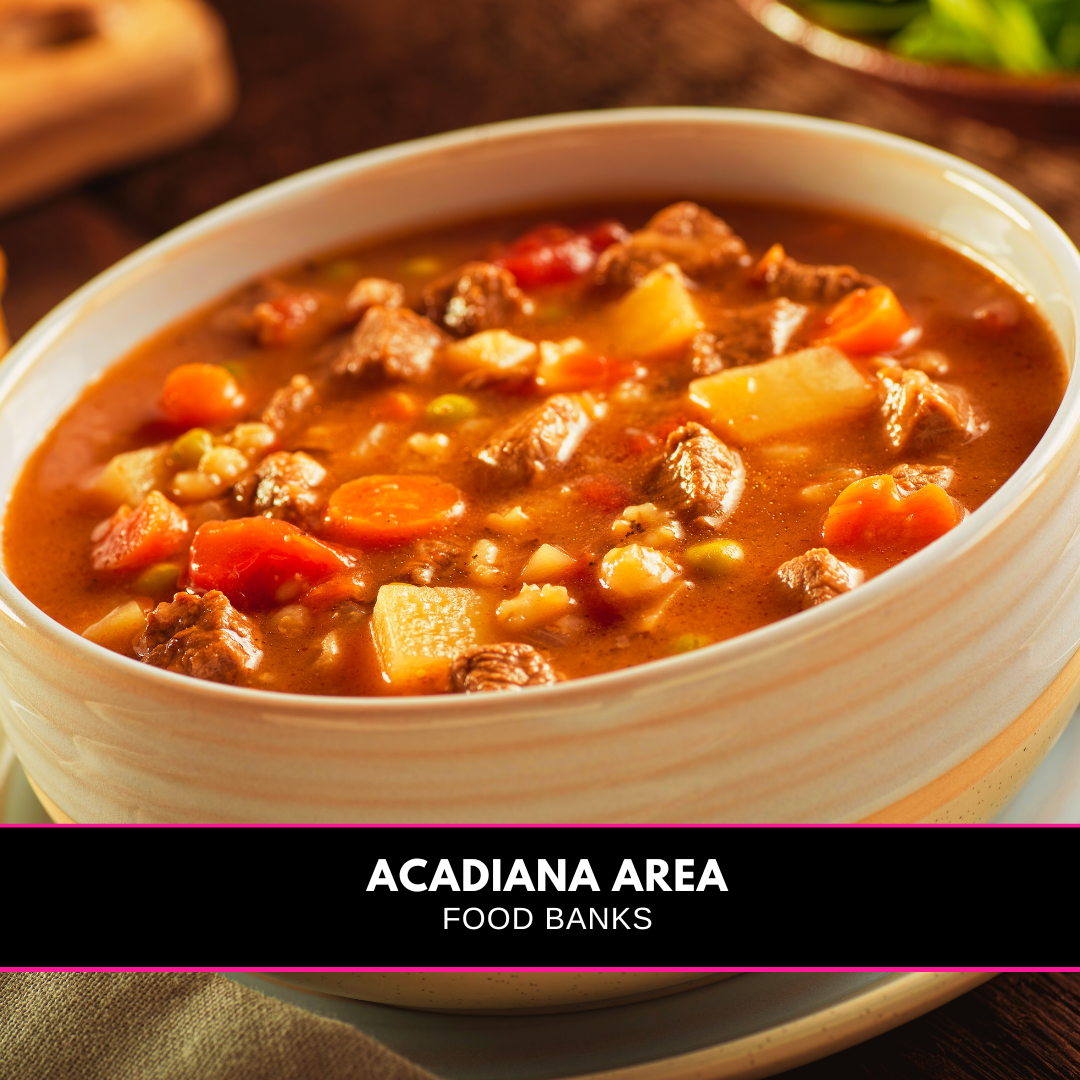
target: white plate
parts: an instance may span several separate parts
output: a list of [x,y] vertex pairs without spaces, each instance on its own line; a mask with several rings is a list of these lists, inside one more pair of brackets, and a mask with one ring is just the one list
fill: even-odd
[[453,1015],[379,1005],[294,989],[253,974],[230,974],[235,981],[323,1016],[346,1022],[408,1059],[449,1080],[737,1080],[768,1076],[853,1045],[935,1008],[992,977],[982,973],[769,972],[740,974],[729,980],[645,1002],[576,1013],[509,1016]]

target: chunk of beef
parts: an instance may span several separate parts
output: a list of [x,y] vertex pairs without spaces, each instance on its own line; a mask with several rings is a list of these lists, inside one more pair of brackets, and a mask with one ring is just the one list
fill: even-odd
[[172,671],[212,681],[232,684],[248,682],[262,660],[258,631],[252,622],[234,609],[223,593],[215,590],[200,596],[177,592],[172,602],[163,602],[150,612],[145,630],[134,638],[133,646],[137,657],[144,662]]
[[918,452],[950,442],[967,442],[986,432],[988,426],[978,418],[963,390],[934,382],[922,370],[887,367],[878,372],[885,394],[882,409],[885,421],[885,437],[895,452]]
[[702,376],[714,374],[724,369],[727,365],[721,353],[716,335],[708,331],[700,331],[691,341],[689,356],[692,369],[695,375]]
[[850,266],[813,265],[800,263],[785,254],[782,247],[775,245],[751,272],[751,281],[763,287],[769,297],[785,297],[796,302],[807,303],[834,304],[855,289],[874,287],[881,284],[876,278],[862,273]]
[[782,564],[775,573],[782,589],[796,598],[802,610],[826,602],[852,589],[862,582],[863,576],[862,572],[836,558],[826,548],[815,548]]
[[506,326],[519,314],[531,314],[534,305],[517,286],[515,277],[510,271],[487,262],[470,262],[427,286],[422,293],[421,301],[427,317],[454,335],[464,337],[482,331]]
[[357,319],[373,306],[381,306],[388,309],[399,309],[404,303],[405,291],[403,286],[390,280],[378,278],[362,278],[354,285],[346,299],[346,309],[351,319]]
[[508,482],[522,483],[532,479],[538,479],[568,462],[591,425],[592,419],[579,397],[560,394],[549,398],[541,405],[510,424],[498,437],[477,453],[477,461],[497,471],[498,477]]
[[318,396],[314,386],[306,375],[299,374],[292,377],[289,383],[275,391],[260,420],[279,434],[289,429],[303,419],[305,414],[317,401]]
[[334,363],[333,371],[337,375],[366,377],[377,374],[394,380],[419,381],[427,377],[431,370],[436,350],[448,340],[439,328],[426,318],[406,309],[390,309],[380,304],[369,308]]
[[744,263],[747,257],[744,243],[723,220],[693,202],[679,202],[659,211],[643,229],[632,233],[628,240],[610,246],[601,255],[596,266],[596,278],[599,283],[627,287],[638,284],[649,272],[668,262],[674,262],[691,277],[714,273],[732,265]]
[[952,467],[941,465],[930,465],[900,464],[891,469],[889,474],[897,481],[897,486],[911,492],[932,483],[946,491],[956,475]]
[[452,542],[439,539],[425,539],[415,543],[412,549],[412,557],[402,568],[401,576],[418,586],[432,585],[443,573],[452,569],[464,553],[461,546]]
[[320,307],[320,298],[309,292],[293,293],[256,304],[252,314],[253,333],[258,344],[267,348],[286,346],[296,341],[304,332],[308,324],[318,312]]
[[660,500],[702,524],[716,529],[728,518],[737,506],[745,484],[745,469],[740,455],[729,447],[707,428],[693,421],[671,432],[667,439],[664,456],[659,465],[652,486]]
[[549,685],[562,680],[541,652],[527,644],[506,642],[471,647],[455,658],[451,665],[449,678],[451,692],[468,693],[498,691],[518,691],[528,686]]
[[716,351],[724,367],[751,364],[782,355],[807,316],[809,308],[782,297],[768,303],[730,310],[723,313],[711,328],[716,340]]
[[268,455],[257,467],[233,487],[233,498],[247,513],[281,519],[296,523],[316,512],[322,501],[322,496],[317,489],[327,478],[326,470],[313,458],[301,451],[295,452],[280,451]]

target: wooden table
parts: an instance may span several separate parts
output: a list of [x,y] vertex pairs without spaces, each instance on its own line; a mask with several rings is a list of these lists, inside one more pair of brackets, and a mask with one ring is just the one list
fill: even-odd
[[[240,73],[242,98],[238,112],[223,129],[193,147],[102,179],[68,194],[0,219],[0,246],[8,251],[11,283],[6,305],[14,338],[82,283],[150,238],[234,196],[300,169],[371,147],[481,122],[576,109],[659,104],[730,105],[808,113],[863,123],[940,146],[988,168],[1030,195],[1080,241],[1080,141],[1075,145],[1044,145],[974,121],[932,113],[771,39],[727,0],[540,0],[518,5],[494,0],[411,0],[407,6],[362,0],[217,0],[231,33]],[[1008,1080],[1080,1077],[1080,975],[1007,974],[929,1015],[868,1043],[788,1074],[794,1080],[909,1080]]]

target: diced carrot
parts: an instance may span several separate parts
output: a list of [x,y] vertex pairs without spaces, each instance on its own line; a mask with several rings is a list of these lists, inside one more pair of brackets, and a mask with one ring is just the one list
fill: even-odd
[[546,392],[567,392],[608,386],[637,374],[638,366],[631,362],[603,355],[584,352],[562,355],[554,364],[548,365],[543,369],[543,387]]
[[843,490],[830,507],[822,529],[823,540],[828,548],[896,551],[900,549],[907,553],[920,549],[950,530],[964,518],[964,510],[941,488],[931,483],[905,496],[892,476],[876,475],[855,481]]
[[330,497],[325,520],[328,533],[341,542],[375,546],[386,546],[404,543],[443,528],[463,515],[465,508],[464,496],[457,488],[430,475],[370,475],[342,484]]
[[772,245],[750,272],[750,281],[756,284],[761,284],[765,282],[769,271],[773,266],[783,262],[786,257],[785,249],[779,243]]
[[416,400],[406,392],[398,390],[392,390],[372,404],[372,415],[381,420],[406,420],[415,418],[420,413],[420,406]]
[[867,289],[857,289],[838,302],[824,319],[824,335],[814,341],[815,345],[831,345],[849,354],[865,354],[887,351],[895,347],[899,339],[911,326],[911,320],[892,291],[884,285]]
[[162,409],[173,423],[187,427],[212,425],[235,419],[246,405],[246,400],[232,374],[224,366],[205,363],[192,363],[178,366],[170,372],[165,381],[161,402]]
[[183,545],[188,534],[188,522],[182,511],[157,491],[153,489],[134,510],[125,505],[119,508],[114,515],[95,529],[91,538],[96,542],[91,553],[94,570],[120,570],[140,568],[162,560],[178,551]]
[[311,586],[332,574],[356,567],[355,558],[311,536],[297,527],[278,519],[256,517],[203,523],[197,531],[191,545],[189,571],[191,583],[199,589],[222,591],[236,607],[257,608],[289,603]]

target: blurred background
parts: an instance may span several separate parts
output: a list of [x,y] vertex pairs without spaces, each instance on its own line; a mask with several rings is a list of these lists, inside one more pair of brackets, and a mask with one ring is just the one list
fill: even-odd
[[[219,103],[218,116],[203,116],[200,131],[176,136],[177,150],[130,148],[125,164],[51,194],[48,181],[0,207],[0,247],[7,252],[10,279],[4,304],[13,337],[17,337],[73,289],[142,243],[230,198],[302,169],[372,147],[480,123],[571,110],[647,105],[739,106],[804,113],[847,120],[915,138],[969,158],[1025,191],[1080,240],[1080,111],[1073,142],[1068,133],[1047,141],[987,121],[910,98],[889,85],[828,62],[773,36],[732,0],[460,0],[420,0],[391,4],[371,0],[216,0],[211,4],[229,43],[216,63],[231,54],[239,87],[234,107]],[[3,15],[52,5],[50,40],[37,42],[53,65],[49,104],[64,104],[60,65],[91,52],[95,40],[71,13],[79,6],[64,0],[67,23],[55,24],[57,0],[0,0],[0,173],[19,167],[20,141],[4,138],[5,124],[25,104],[21,90],[4,93],[4,80],[25,65],[10,43],[19,36],[3,29]],[[164,110],[178,116],[193,99],[190,95]],[[139,134],[137,117],[128,126],[135,143]],[[129,93],[138,96],[134,75],[126,79]],[[136,8],[142,0],[115,0]]]

